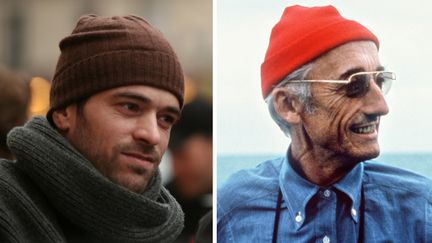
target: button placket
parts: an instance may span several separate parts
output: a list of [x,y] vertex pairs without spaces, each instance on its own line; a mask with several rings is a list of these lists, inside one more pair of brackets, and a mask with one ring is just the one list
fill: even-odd
[[335,230],[337,229],[335,220],[336,216],[336,209],[337,199],[336,192],[331,189],[333,188],[321,188],[317,205],[318,210],[319,214],[318,215],[322,218],[320,224],[318,231],[316,236],[324,243],[330,243],[332,238],[336,242]]

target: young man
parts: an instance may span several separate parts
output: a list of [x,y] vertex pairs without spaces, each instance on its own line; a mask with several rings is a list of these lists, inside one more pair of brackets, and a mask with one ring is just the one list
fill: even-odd
[[378,156],[380,151],[377,138],[380,118],[389,112],[384,96],[395,77],[394,73],[384,70],[378,58],[379,42],[375,35],[359,23],[343,18],[333,6],[313,7],[292,6],[286,8],[280,20],[273,29],[264,62],[261,67],[262,91],[274,120],[292,140],[286,156],[265,162],[254,169],[241,171],[233,175],[218,191],[218,242],[430,242],[432,238],[432,184],[430,180],[413,173],[367,161]]
[[61,52],[52,83],[50,109],[46,118],[36,117],[23,126],[15,129],[8,135],[8,144],[17,161],[0,160],[0,242],[172,242],[183,229],[183,213],[177,202],[162,185],[158,166],[168,144],[171,126],[179,119],[183,103],[183,74],[177,58],[172,48],[159,31],[143,19],[136,16],[113,17],[106,18],[90,15],[81,17],[71,35],[60,41]]

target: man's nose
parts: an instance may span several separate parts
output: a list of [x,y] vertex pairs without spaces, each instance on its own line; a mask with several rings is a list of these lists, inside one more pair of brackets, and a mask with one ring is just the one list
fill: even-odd
[[158,124],[156,115],[154,114],[147,114],[147,115],[138,119],[136,123],[136,126],[133,133],[133,138],[137,140],[141,141],[147,145],[156,145],[160,142],[160,138],[161,138]]
[[364,105],[365,103],[363,110],[366,114],[382,116],[388,114],[389,110],[389,109],[381,89],[375,82],[371,81],[369,89],[367,93],[364,97]]

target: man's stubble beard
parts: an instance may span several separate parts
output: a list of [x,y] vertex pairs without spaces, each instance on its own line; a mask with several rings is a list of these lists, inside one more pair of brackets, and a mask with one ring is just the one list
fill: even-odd
[[117,162],[122,152],[133,151],[140,151],[147,154],[150,154],[154,161],[154,163],[160,163],[161,159],[161,155],[157,152],[153,146],[146,146],[137,142],[121,143],[114,145],[109,154],[102,152],[98,149],[90,150],[84,148],[98,148],[100,143],[92,137],[93,133],[90,125],[82,113],[77,115],[76,137],[75,146],[80,153],[87,159],[100,174],[114,183],[124,187],[129,190],[140,193],[144,191],[147,187],[156,173],[157,169],[150,171],[130,165],[126,166],[137,174],[147,178],[144,185],[140,186],[133,183],[133,182],[121,177],[114,173],[110,173],[112,169],[110,169],[112,165],[116,165],[116,160]]

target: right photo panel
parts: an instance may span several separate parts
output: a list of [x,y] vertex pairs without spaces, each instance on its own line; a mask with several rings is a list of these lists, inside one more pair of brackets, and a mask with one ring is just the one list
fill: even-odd
[[215,46],[216,97],[217,193],[217,242],[432,242],[432,149],[430,124],[432,116],[429,110],[432,105],[430,67],[432,28],[431,3],[419,0],[395,3],[374,1],[309,1],[217,0]]

